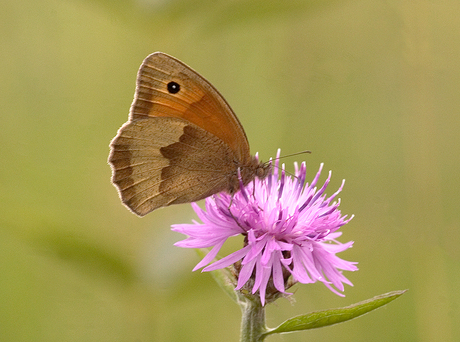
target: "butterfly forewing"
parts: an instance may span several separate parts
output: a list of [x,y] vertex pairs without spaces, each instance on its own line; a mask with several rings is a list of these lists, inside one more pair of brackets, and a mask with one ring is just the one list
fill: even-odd
[[[180,117],[202,128],[218,137],[230,147],[241,161],[250,157],[249,152],[249,146],[246,135],[241,124],[229,105],[216,89],[200,75],[178,60],[163,53],[155,53],[148,56],[144,61],[139,70],[135,97],[131,109],[131,118],[135,120],[150,117],[164,116],[169,117]],[[168,89],[168,85],[172,82],[176,82],[180,90],[176,93],[171,93]]]

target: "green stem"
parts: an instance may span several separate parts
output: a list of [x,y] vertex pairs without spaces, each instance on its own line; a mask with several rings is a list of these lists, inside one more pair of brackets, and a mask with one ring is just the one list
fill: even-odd
[[258,301],[245,300],[245,301],[239,303],[242,310],[242,316],[241,331],[240,342],[260,342],[264,340],[265,336],[261,335],[266,331],[265,320],[265,308],[261,304],[260,300]]

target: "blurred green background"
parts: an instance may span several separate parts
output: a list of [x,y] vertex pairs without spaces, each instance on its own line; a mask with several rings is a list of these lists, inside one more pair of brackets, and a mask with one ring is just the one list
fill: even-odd
[[[391,290],[410,289],[404,296],[384,308],[347,323],[323,329],[271,337],[267,341],[460,341],[460,249],[459,180],[460,158],[460,3],[456,1],[269,1],[67,0],[3,0],[0,5],[0,128],[0,180],[0,341],[238,341],[240,310],[215,284],[209,275],[190,271],[199,260],[195,252],[172,246],[184,237],[169,230],[172,223],[187,223],[196,217],[188,204],[158,210],[141,220],[123,207],[110,180],[107,145],[127,118],[134,91],[136,72],[143,59],[151,52],[162,51],[181,59],[203,75],[224,94],[245,127],[254,154],[257,150],[265,161],[280,148],[284,154],[310,149],[313,154],[285,160],[290,170],[294,159],[307,161],[310,181],[322,161],[334,174],[327,194],[332,194],[345,177],[347,183],[341,195],[343,213],[357,216],[343,230],[342,242],[355,240],[354,248],[338,255],[345,259],[359,262],[360,271],[345,274],[355,285],[346,287],[344,299],[333,294],[321,284],[295,286],[295,304],[282,299],[267,308],[267,324],[273,327],[291,316],[311,311],[348,305]],[[239,247],[240,241],[229,243],[228,251]]]

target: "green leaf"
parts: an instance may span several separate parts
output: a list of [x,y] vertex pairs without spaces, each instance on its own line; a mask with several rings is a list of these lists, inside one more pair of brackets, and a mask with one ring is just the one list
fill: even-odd
[[310,313],[294,317],[284,322],[279,326],[264,333],[265,336],[276,333],[284,333],[302,330],[312,329],[331,325],[343,322],[355,318],[387,304],[400,296],[408,290],[404,290],[402,291],[395,291],[377,296],[373,298],[342,308],[332,309]]

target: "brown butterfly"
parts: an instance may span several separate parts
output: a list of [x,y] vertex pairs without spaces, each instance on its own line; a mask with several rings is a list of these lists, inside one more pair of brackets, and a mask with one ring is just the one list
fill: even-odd
[[112,168],[112,182],[117,187],[122,202],[137,215],[142,216],[158,208],[175,204],[197,201],[224,190],[233,195],[239,188],[238,171],[239,169],[244,186],[257,177],[264,178],[270,170],[270,164],[260,162],[250,154],[248,141],[242,125],[224,98],[208,81],[182,62],[164,53],[157,52],[148,56],[143,62],[138,72],[135,95],[131,107],[128,121],[120,129],[110,145],[111,150],[108,160]]

